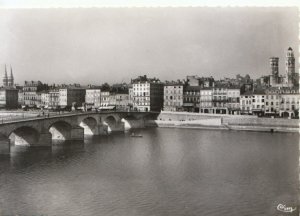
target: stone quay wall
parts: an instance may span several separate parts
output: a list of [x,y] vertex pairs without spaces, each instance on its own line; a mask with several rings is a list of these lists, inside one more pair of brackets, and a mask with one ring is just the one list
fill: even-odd
[[157,127],[171,127],[188,128],[211,129],[238,130],[256,131],[277,132],[299,132],[299,119],[293,119],[271,118],[260,118],[256,116],[234,115],[226,115],[204,114],[195,113],[179,112],[161,112],[157,119],[158,120],[151,120],[146,123],[146,126]]

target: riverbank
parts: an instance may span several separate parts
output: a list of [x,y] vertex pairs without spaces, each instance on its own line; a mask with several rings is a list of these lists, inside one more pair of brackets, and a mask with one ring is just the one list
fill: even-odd
[[165,127],[174,128],[188,128],[207,129],[230,130],[256,131],[269,132],[288,132],[299,133],[299,120],[297,119],[266,118],[259,118],[256,116],[232,115],[222,115],[202,114],[196,113],[174,112],[161,112],[161,113],[156,120],[150,120],[147,122],[147,126]]

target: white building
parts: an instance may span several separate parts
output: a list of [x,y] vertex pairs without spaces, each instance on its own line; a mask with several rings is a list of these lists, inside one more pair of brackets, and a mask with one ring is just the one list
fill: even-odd
[[200,110],[199,108],[200,113],[213,113],[213,101],[212,103],[213,97],[213,88],[204,88],[200,90]]
[[155,78],[151,79],[149,77],[148,79],[146,75],[145,76],[141,76],[131,81],[133,89],[133,108],[139,111],[161,111],[163,107],[163,96],[164,90],[163,85],[159,80]]
[[88,106],[91,106],[95,108],[99,108],[101,105],[101,90],[99,89],[86,89],[85,102]]
[[240,110],[241,114],[252,114],[252,99],[253,97],[252,92],[245,92],[244,94],[240,95]]
[[49,92],[42,92],[41,95],[41,105],[45,107],[46,109],[49,105],[49,100],[50,96]]
[[256,90],[253,92],[252,99],[252,112],[254,115],[258,115],[260,116],[264,114],[265,108],[265,96],[266,96],[264,91],[262,90]]

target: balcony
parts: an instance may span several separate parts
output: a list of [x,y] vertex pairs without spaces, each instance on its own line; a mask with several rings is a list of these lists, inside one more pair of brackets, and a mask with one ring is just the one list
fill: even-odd
[[224,102],[222,103],[228,102],[228,99],[213,99],[212,102]]

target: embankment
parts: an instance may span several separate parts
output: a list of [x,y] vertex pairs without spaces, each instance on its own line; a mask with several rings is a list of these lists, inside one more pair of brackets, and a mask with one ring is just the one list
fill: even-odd
[[299,120],[297,119],[266,118],[259,118],[256,116],[234,115],[225,115],[203,114],[196,113],[176,112],[161,112],[157,119],[158,120],[153,120],[147,121],[146,126],[168,127],[185,128],[213,129],[230,130],[262,131],[271,132],[299,132]]

